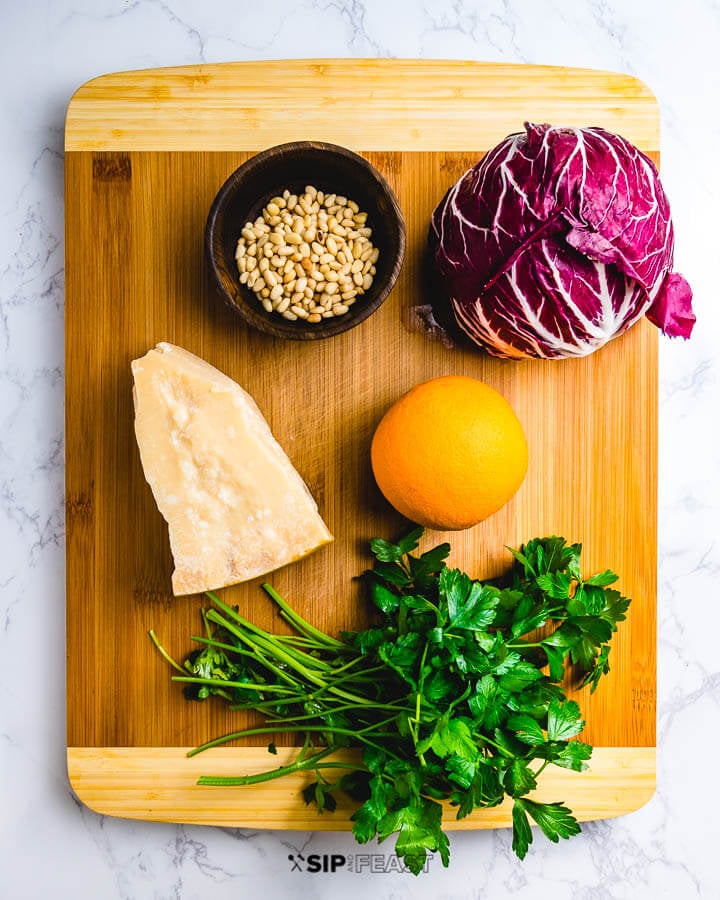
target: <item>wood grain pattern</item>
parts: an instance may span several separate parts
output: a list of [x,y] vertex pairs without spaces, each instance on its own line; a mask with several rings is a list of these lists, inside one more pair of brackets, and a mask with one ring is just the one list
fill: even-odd
[[645,152],[658,149],[658,106],[647,85],[628,75],[588,69],[439,60],[362,59],[315,59],[213,64],[116,73],[91,80],[77,90],[67,112],[66,151],[79,150],[258,150],[289,140],[330,140],[357,150],[444,150],[476,152],[478,148],[489,148],[507,134],[521,129],[524,120],[570,125],[600,125],[623,133]]
[[[164,748],[71,748],[68,753],[70,782],[86,804],[99,813],[123,817],[200,824],[273,829],[329,831],[350,830],[353,807],[346,796],[338,794],[338,808],[331,814],[319,815],[293,800],[313,778],[301,773],[279,780],[249,787],[208,787],[195,784],[200,775],[226,776],[262,772],[268,761],[249,748],[221,748],[187,759],[186,748],[168,747]],[[651,798],[655,789],[655,748],[595,748],[590,770],[579,773],[552,767],[545,771],[538,790],[530,796],[543,803],[571,798],[574,815],[581,821],[619,816],[639,808]],[[495,808],[474,811],[469,817],[457,820],[456,810],[446,804],[443,819],[445,830],[464,830],[511,827],[511,804],[506,802]],[[279,747],[273,766],[292,762],[294,750]]]
[[[489,147],[533,113],[531,103],[544,88],[555,121],[607,125],[657,155],[657,110],[646,90],[632,79],[600,73],[467,64],[418,64],[416,84],[410,62],[337,62],[286,64],[289,76],[304,71],[304,91],[316,101],[303,112],[303,135],[290,114],[280,129],[276,117],[290,102],[276,87],[283,64],[243,64],[158,72],[106,76],[79,90],[68,111],[66,176],[66,422],[68,741],[77,769],[109,748],[184,748],[243,726],[244,719],[215,703],[187,704],[145,634],[152,626],[172,653],[181,658],[190,648],[188,636],[200,629],[201,598],[173,600],[170,590],[171,561],[166,529],[143,477],[133,432],[130,361],[162,339],[177,343],[208,360],[250,391],[314,495],[336,541],[306,560],[275,573],[270,582],[308,619],[331,631],[364,625],[366,612],[353,577],[366,566],[365,543],[373,534],[398,535],[408,524],[390,510],[373,484],[368,453],[372,431],[389,404],[420,380],[456,371],[483,379],[507,396],[526,429],[530,450],[529,476],[512,502],[485,523],[458,535],[428,534],[425,544],[450,538],[454,562],[480,577],[498,573],[508,562],[502,548],[551,531],[584,543],[586,569],[611,567],[622,574],[621,588],[635,600],[612,651],[612,672],[593,699],[583,694],[587,741],[606,747],[653,747],[655,740],[655,684],[657,332],[644,321],[586,360],[507,362],[433,343],[414,326],[413,307],[427,301],[422,256],[430,213],[449,185]],[[203,228],[212,199],[227,175],[261,145],[297,137],[331,140],[360,149],[390,183],[406,216],[408,254],[396,288],[375,315],[348,333],[319,342],[285,342],[248,330],[211,290],[203,259]],[[281,629],[256,581],[227,590],[224,596],[260,625]],[[378,150],[375,129],[382,109],[406,107],[417,114],[423,96],[421,137],[409,135],[406,118],[383,122],[385,144]],[[349,126],[343,117],[334,130],[321,101],[363,94],[373,87]],[[234,134],[234,150],[228,152],[221,125],[238,103],[255,110],[254,125]],[[458,153],[456,138],[470,120],[473,145]],[[204,151],[197,144],[200,125],[208,130]],[[308,810],[302,827],[319,827]],[[102,131],[111,120],[118,134]],[[573,805],[576,787],[563,798]],[[179,106],[179,84],[188,88]],[[606,814],[598,793],[597,815]]]

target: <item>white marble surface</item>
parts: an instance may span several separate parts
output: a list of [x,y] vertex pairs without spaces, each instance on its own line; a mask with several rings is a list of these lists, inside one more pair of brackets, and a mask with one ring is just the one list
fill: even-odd
[[[720,894],[717,852],[715,749],[720,741],[720,655],[716,648],[720,617],[715,579],[720,573],[720,452],[717,438],[718,380],[717,232],[720,71],[720,6],[717,0],[397,0],[274,0],[264,3],[176,0],[1,0],[0,190],[0,785],[0,898],[196,898],[337,896],[484,898],[718,898]],[[562,64],[622,70],[641,76],[658,95],[663,112],[663,172],[677,227],[677,266],[693,283],[698,324],[692,342],[662,343],[659,646],[659,781],[657,795],[644,809],[621,820],[586,825],[581,836],[557,848],[538,838],[524,865],[512,858],[507,833],[477,832],[453,836],[451,870],[436,865],[418,879],[399,874],[302,874],[290,871],[289,852],[355,852],[348,835],[272,833],[136,823],[99,817],[78,804],[67,784],[64,747],[63,341],[63,120],[66,103],[76,86],[102,72],[150,66],[292,56],[371,56],[446,57]]]

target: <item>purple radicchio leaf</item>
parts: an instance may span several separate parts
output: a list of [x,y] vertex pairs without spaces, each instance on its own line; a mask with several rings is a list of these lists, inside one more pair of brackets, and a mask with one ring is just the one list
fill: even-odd
[[436,266],[446,285],[456,320],[470,338],[495,356],[552,358],[587,355],[627,329],[644,314],[667,335],[689,337],[694,321],[689,284],[672,271],[674,238],[669,206],[653,162],[628,141],[601,128],[576,129],[527,124],[525,133],[509,135],[451,188],[432,215],[431,234]]

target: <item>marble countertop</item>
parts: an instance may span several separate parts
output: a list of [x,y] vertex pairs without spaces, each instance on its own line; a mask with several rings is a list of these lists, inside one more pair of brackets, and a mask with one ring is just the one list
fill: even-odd
[[[0,591],[0,774],[4,811],[0,828],[0,896],[8,898],[164,898],[305,897],[452,898],[635,898],[717,898],[720,892],[713,804],[719,793],[702,753],[720,739],[720,657],[714,643],[720,612],[712,579],[720,574],[720,444],[715,436],[718,405],[718,362],[712,343],[720,337],[720,312],[712,299],[717,293],[717,230],[710,212],[720,206],[717,172],[720,20],[718,0],[685,0],[680,4],[650,0],[332,0],[280,0],[251,4],[220,0],[30,0],[0,4],[2,94],[0,102],[3,165],[0,174]],[[512,856],[505,832],[456,833],[451,837],[453,861],[449,871],[436,864],[419,877],[380,872],[320,874],[292,871],[291,854],[356,852],[349,835],[253,831],[140,823],[101,817],[79,804],[68,784],[65,763],[63,417],[63,126],[65,107],[74,89],[93,76],[114,70],[215,61],[314,56],[401,56],[529,62],[621,70],[641,77],[658,96],[663,116],[663,180],[673,206],[677,235],[676,266],[693,284],[698,325],[691,342],[662,340],[660,360],[659,645],[658,789],[644,809],[621,819],[585,825],[582,835],[558,848],[538,837],[523,865]]]

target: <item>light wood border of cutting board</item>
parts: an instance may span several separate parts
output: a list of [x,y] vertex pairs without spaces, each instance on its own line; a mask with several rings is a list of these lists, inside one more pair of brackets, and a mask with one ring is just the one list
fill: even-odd
[[[247,787],[197,786],[196,781],[202,774],[235,776],[255,773],[287,764],[294,760],[298,748],[278,748],[277,756],[270,756],[265,748],[219,748],[187,759],[187,748],[68,748],[68,763],[71,785],[83,802],[97,813],[134,819],[270,829],[329,831],[350,830],[353,804],[339,792],[337,810],[321,815],[301,802],[300,790],[314,779],[310,773],[302,773]],[[539,789],[530,796],[543,802],[567,801],[580,821],[621,816],[642,807],[655,792],[655,748],[618,748],[596,747],[587,772],[579,773],[553,767],[544,771]],[[456,820],[456,811],[448,805],[444,813],[444,827],[450,830],[469,830],[512,826],[510,802],[495,808],[477,811],[463,820]],[[287,801],[293,796],[298,798],[294,804]]]
[[[362,150],[468,151],[491,146],[525,119],[563,124],[593,124],[622,132],[646,153],[659,151],[659,110],[652,92],[635,77],[597,70],[440,60],[348,59],[344,60],[296,60],[228,63],[133,71],[100,76],[81,86],[71,99],[66,116],[65,151],[137,150],[216,151],[263,149],[281,140],[328,139],[359,149],[354,109],[363,107]],[[67,753],[69,780],[79,800],[98,813],[128,818],[241,827],[327,831],[349,830],[352,807],[341,799],[336,813],[319,816],[301,802],[287,805],[287,795],[296,793],[308,779],[299,775],[247,788],[198,787],[195,783],[200,774],[244,774],[269,768],[265,748],[220,748],[200,757],[186,758],[187,748],[101,748],[69,747]],[[582,821],[619,816],[640,808],[655,791],[656,749],[640,747],[595,747],[590,771],[581,774],[555,768],[547,769],[535,797],[552,801],[571,793],[573,813]],[[444,817],[447,829],[497,828],[511,826],[511,806],[505,804],[458,821],[450,808]],[[481,97],[502,91],[508,98],[501,114],[484,110]],[[280,747],[271,762],[281,766],[295,751]],[[235,102],[227,101],[240,77],[243,87]],[[263,99],[280,97],[283,104],[263,106]],[[317,106],[321,87],[333,96]],[[532,74],[532,91],[527,91],[527,75]],[[440,101],[453,98],[446,108]]]
[[[591,124],[622,132],[645,152],[659,149],[659,115],[656,99],[644,83],[629,75],[586,69],[456,61],[380,59],[332,59],[228,63],[133,71],[100,76],[79,87],[67,110],[65,151],[142,151],[149,150],[208,151],[259,150],[282,141],[328,140],[364,150],[465,151],[494,146],[502,135],[518,131],[518,123],[528,119],[556,124]],[[502,92],[506,99],[501,113],[482,104],[482,99]],[[622,129],[632,105],[632,127]],[[356,110],[362,108],[362,129],[358,129]],[[235,90],[241,77],[242,91]]]

